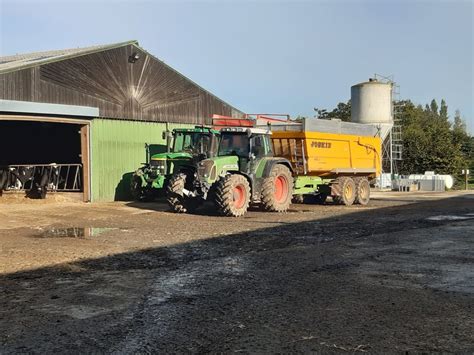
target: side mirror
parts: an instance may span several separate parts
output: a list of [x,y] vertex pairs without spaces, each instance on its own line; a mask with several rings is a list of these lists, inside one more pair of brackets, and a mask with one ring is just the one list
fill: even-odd
[[162,134],[162,139],[165,140],[167,136],[167,132],[165,131],[163,131]]

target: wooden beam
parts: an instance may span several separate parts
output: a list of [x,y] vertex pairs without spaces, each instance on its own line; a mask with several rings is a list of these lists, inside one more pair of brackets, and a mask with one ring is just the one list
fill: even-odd
[[90,189],[90,166],[89,162],[90,162],[89,132],[90,126],[87,124],[81,126],[80,134],[81,136],[81,157],[83,168],[83,202],[91,202]]
[[84,120],[72,118],[60,117],[35,116],[19,115],[10,115],[0,114],[0,120],[19,121],[45,122],[57,123],[76,124],[82,125],[86,124],[90,124],[91,120]]

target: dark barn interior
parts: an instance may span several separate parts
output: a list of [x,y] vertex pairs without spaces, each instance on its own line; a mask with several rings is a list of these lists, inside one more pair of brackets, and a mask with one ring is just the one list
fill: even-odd
[[79,131],[81,125],[71,124],[41,122],[19,121],[0,121],[0,166],[11,165],[38,164],[49,164],[53,163],[62,164],[72,164],[81,163],[81,143]]

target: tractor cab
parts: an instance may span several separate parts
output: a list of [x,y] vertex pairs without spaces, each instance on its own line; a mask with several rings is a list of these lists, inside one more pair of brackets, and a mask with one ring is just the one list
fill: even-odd
[[217,150],[218,137],[217,133],[205,128],[196,127],[195,129],[176,129],[172,132],[173,142],[171,149],[171,152],[175,153],[180,152],[187,152],[193,155],[198,155],[203,158],[208,158],[214,156]]
[[221,137],[218,149],[217,156],[223,156],[236,155],[241,158],[252,160],[273,155],[271,142],[270,139],[271,132],[263,129],[253,128],[223,128],[221,131]]

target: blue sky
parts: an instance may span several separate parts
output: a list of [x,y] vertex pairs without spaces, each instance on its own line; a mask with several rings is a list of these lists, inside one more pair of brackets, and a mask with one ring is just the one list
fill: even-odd
[[296,115],[313,115],[313,107],[332,109],[339,102],[350,98],[350,86],[366,80],[375,73],[393,75],[400,86],[401,97],[424,105],[433,99],[446,98],[451,117],[458,108],[474,133],[473,1],[380,1],[183,1],[50,1],[0,0],[0,54],[4,55],[42,50],[61,49],[119,42],[135,39],[147,50],[213,93],[246,112],[275,112]]

